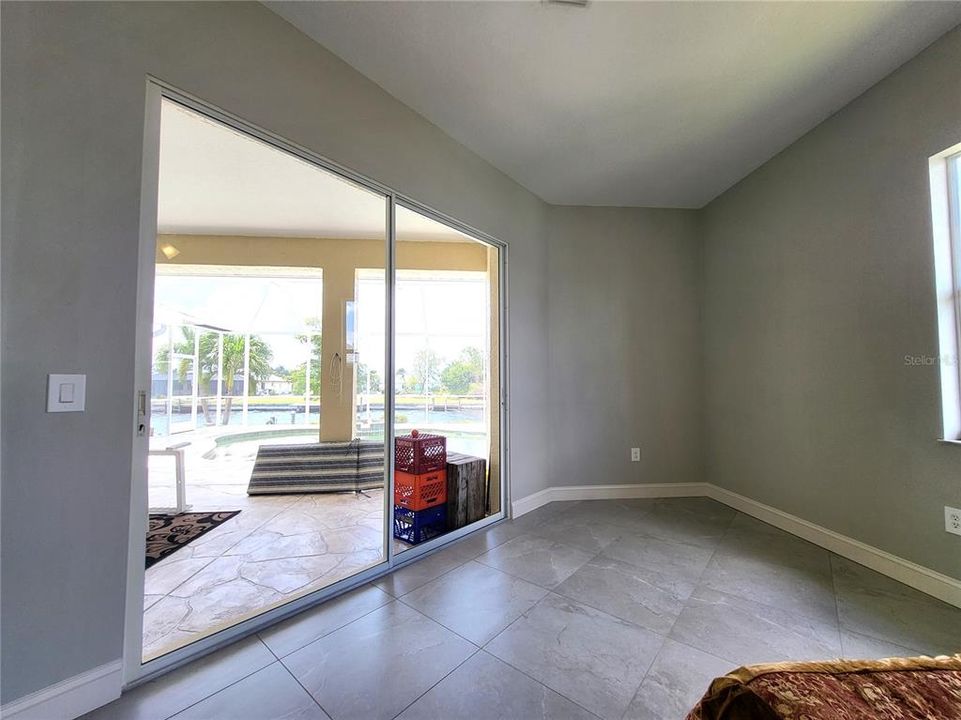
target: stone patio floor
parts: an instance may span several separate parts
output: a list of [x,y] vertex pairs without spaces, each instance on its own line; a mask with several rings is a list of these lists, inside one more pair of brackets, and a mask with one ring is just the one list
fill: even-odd
[[[249,496],[245,493],[258,443],[242,443],[209,457],[188,449],[186,465],[188,511],[241,510],[236,516],[152,566],[145,574],[143,641],[144,661],[152,659],[384,561],[384,490],[355,493],[266,496]],[[150,476],[151,506],[173,497],[172,463],[163,463],[169,458],[151,458]],[[408,547],[398,542],[398,550]]]

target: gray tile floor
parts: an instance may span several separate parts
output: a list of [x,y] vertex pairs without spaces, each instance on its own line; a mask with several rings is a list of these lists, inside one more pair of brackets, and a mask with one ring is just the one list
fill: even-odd
[[708,499],[558,502],[468,538],[375,582],[125,694],[120,700],[87,716],[88,720],[124,719],[323,720],[542,718],[681,719],[714,677],[742,664],[786,660],[950,653],[961,650],[961,611]]

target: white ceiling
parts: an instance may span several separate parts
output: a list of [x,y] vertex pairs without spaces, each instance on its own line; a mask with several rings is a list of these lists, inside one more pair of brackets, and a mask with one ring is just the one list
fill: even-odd
[[[158,204],[158,231],[162,234],[196,234],[292,237],[385,238],[386,199],[318,167],[167,100],[162,104]],[[396,217],[399,240],[465,241],[465,236],[435,221],[401,208]]]
[[562,204],[680,207],[701,207],[960,22],[960,2],[595,2],[584,8],[537,2],[269,2],[265,4],[452,136],[548,202]]

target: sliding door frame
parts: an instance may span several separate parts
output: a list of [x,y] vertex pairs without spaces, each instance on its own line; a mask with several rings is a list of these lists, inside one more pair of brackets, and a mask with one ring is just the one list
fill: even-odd
[[[507,244],[411,198],[398,194],[394,196],[396,205],[419,214],[457,231],[482,244],[498,249],[498,290],[499,312],[498,334],[499,350],[497,360],[500,364],[498,398],[500,430],[499,434],[500,472],[500,509],[488,517],[423,543],[404,550],[401,561],[395,567],[444,546],[450,542],[507,517],[506,509],[509,505],[508,458],[509,417],[507,404],[508,392],[507,348],[508,336],[507,328],[508,308],[507,285]],[[396,288],[396,267],[391,267],[390,290],[392,307]],[[394,334],[391,330],[389,347],[394,348]],[[393,415],[390,425],[393,446]],[[393,478],[393,455],[391,451],[391,474]],[[396,231],[392,244],[396,250]],[[394,371],[392,357],[390,372]]]
[[[505,519],[510,506],[509,459],[509,367],[508,244],[495,238],[297,144],[287,140],[149,75],[146,84],[144,150],[142,172],[136,318],[136,337],[131,482],[123,660],[124,688],[133,687],[373,580],[442,547],[459,538]],[[146,461],[149,442],[149,394],[152,360],[152,338],[158,198],[161,106],[167,99],[386,198],[385,392],[385,464],[384,561],[361,572],[224,629],[150,661],[142,662],[143,605],[144,597],[144,540],[147,528],[148,480]],[[500,425],[500,509],[491,516],[407,550],[395,558],[392,539],[393,455],[395,394],[394,349],[396,278],[396,207],[411,209],[485,244],[499,249],[499,380],[498,397]]]

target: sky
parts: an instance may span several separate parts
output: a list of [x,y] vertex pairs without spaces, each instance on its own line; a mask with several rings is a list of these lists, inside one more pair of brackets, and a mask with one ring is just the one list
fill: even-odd
[[[320,277],[219,276],[194,274],[182,275],[158,274],[156,278],[154,331],[156,337],[163,326],[185,322],[212,326],[234,332],[259,334],[274,350],[272,366],[298,367],[306,358],[307,346],[296,339],[296,335],[308,332],[308,320],[321,317],[323,286]],[[474,346],[483,351],[487,346],[489,299],[487,276],[481,272],[427,272],[398,270],[396,293],[396,368],[411,369],[415,355],[427,346],[447,361],[454,360],[466,346]],[[356,302],[357,346],[360,361],[384,373],[385,288],[383,271],[366,270],[358,272]]]
[[306,359],[307,346],[296,339],[296,335],[308,332],[307,320],[320,317],[322,306],[322,281],[318,278],[245,277],[189,275],[178,276],[158,274],[156,278],[154,326],[155,336],[160,327],[186,321],[241,333],[259,334],[268,342],[274,351],[273,366],[296,367]]
[[[480,272],[425,272],[400,270],[398,274],[396,289],[396,330],[397,334],[395,368],[411,370],[416,353],[429,347],[447,361],[454,361],[465,347],[473,346],[483,351],[487,346],[487,322],[489,303],[487,275]],[[374,277],[361,276],[358,286],[358,340],[362,361],[372,367],[382,368],[384,353],[384,281],[382,273]]]

